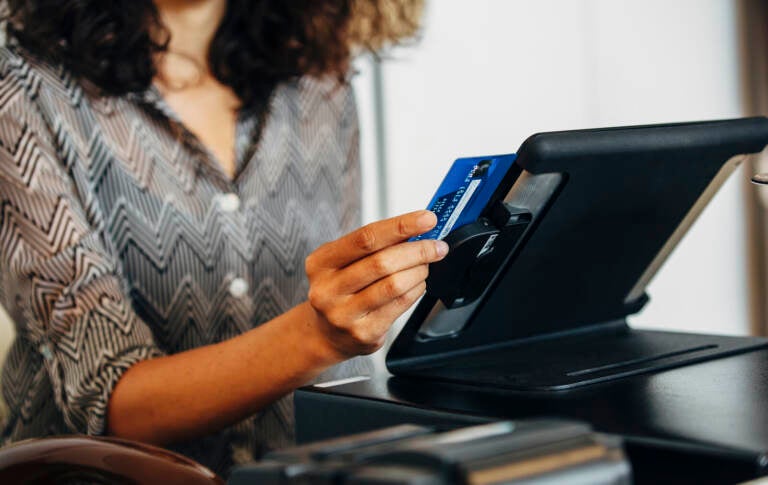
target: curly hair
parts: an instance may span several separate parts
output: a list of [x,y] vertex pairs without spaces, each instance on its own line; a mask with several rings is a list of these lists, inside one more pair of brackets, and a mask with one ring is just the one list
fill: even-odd
[[[346,77],[351,57],[357,48],[376,50],[386,45],[397,43],[417,33],[424,0],[227,0],[226,13],[209,48],[209,64],[212,74],[222,83],[232,88],[245,106],[264,100],[277,83],[304,75],[334,75],[341,81]],[[146,90],[156,73],[153,58],[167,49],[169,34],[162,24],[153,0],[6,0],[6,34],[32,54],[64,65],[76,76],[92,83],[105,94],[119,95]]]

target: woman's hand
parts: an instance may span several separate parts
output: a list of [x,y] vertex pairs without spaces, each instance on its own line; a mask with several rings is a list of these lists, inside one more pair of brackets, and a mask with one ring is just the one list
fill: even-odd
[[431,211],[418,211],[367,225],[337,240],[325,244],[308,256],[305,267],[310,286],[308,298],[311,307],[317,312],[320,328],[330,346],[343,358],[374,352],[383,345],[387,331],[395,320],[413,304],[425,291],[429,263],[443,259],[448,251],[448,246],[444,241],[427,240],[408,242],[409,238],[427,232],[437,224],[436,216]]
[[137,363],[125,372],[115,387],[109,400],[107,426],[108,434],[163,445],[184,441],[206,435],[236,423],[318,376],[325,369],[352,356],[373,352],[382,345],[387,331],[395,319],[414,303],[424,291],[428,263],[442,259],[447,249],[445,243],[432,240],[405,242],[408,238],[429,231],[437,222],[432,212],[420,211],[369,225],[319,248],[307,258],[306,265],[310,283],[309,300],[255,328],[225,341]]

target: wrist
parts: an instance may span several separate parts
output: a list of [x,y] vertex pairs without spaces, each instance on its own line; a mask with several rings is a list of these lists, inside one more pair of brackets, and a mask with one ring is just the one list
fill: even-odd
[[338,349],[334,343],[332,338],[327,331],[328,324],[323,317],[310,303],[306,301],[296,307],[296,310],[300,311],[303,317],[298,320],[302,323],[301,334],[307,345],[307,349],[321,362],[329,366],[334,365],[350,358]]

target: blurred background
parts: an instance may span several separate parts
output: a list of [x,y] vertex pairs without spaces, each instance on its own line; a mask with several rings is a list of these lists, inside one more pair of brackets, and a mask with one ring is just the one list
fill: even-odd
[[[450,164],[456,157],[515,152],[524,139],[535,132],[545,131],[736,117],[765,110],[762,92],[768,84],[764,72],[766,19],[763,0],[428,0],[421,41],[383,54],[379,60],[368,56],[358,59],[355,82],[361,119],[364,178],[364,217],[366,221],[425,207]],[[753,167],[743,167],[726,184],[664,266],[649,288],[651,302],[631,323],[648,327],[728,334],[762,333],[765,261],[762,199],[768,191],[745,183]],[[0,355],[11,340],[12,327],[0,308]]]

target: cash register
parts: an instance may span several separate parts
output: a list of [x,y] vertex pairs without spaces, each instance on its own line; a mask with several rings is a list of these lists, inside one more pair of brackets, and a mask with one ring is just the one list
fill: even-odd
[[723,483],[768,474],[768,339],[724,336],[633,329],[626,319],[648,303],[646,286],[716,192],[746,157],[762,151],[768,143],[768,118],[758,118],[543,133],[531,136],[519,148],[516,157],[479,217],[445,236],[451,247],[448,258],[431,266],[428,289],[386,355],[389,373],[299,389],[295,396],[298,440],[306,442],[403,423],[446,426],[525,418],[567,418],[587,421],[598,431],[623,436],[637,482],[689,481]]

